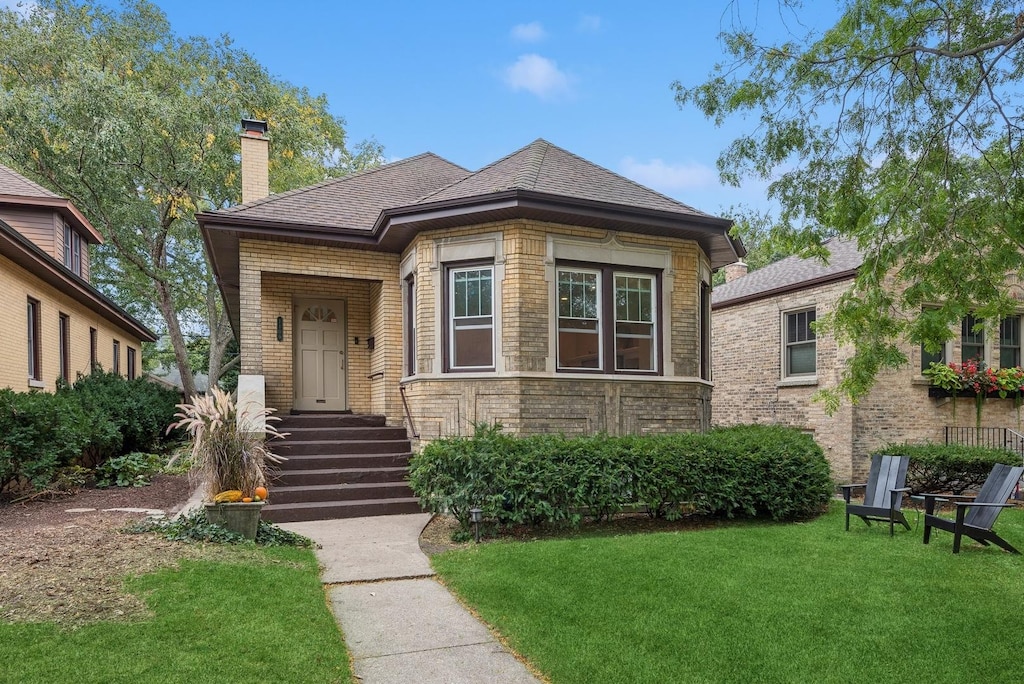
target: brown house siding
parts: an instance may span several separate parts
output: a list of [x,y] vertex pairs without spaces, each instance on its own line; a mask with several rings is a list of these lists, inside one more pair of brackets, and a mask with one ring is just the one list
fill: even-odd
[[0,218],[60,263],[63,263],[63,221],[58,212],[48,208],[20,209],[5,206],[0,208]]

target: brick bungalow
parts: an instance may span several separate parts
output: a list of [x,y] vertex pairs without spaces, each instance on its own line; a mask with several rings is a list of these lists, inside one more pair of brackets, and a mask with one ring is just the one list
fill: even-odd
[[267,141],[265,123],[248,121],[242,136],[243,204],[197,217],[241,350],[240,400],[262,402],[283,412],[336,411],[384,415],[395,426],[404,421],[403,394],[415,425],[424,438],[471,433],[474,423],[498,421],[514,432],[633,433],[706,429],[710,420],[710,284],[712,271],[738,259],[745,251],[728,234],[731,223],[659,194],[540,139],[474,173],[429,153],[290,192],[267,196]]
[[34,389],[54,391],[58,377],[73,381],[79,373],[86,374],[97,364],[131,378],[141,373],[141,341],[155,342],[155,334],[90,285],[89,246],[103,241],[99,233],[70,201],[0,165],[0,327],[3,331],[4,353],[0,355],[0,386],[22,391]]
[[[945,427],[954,425],[950,398],[929,398],[929,380],[920,373],[933,362],[979,358],[990,367],[1016,366],[1021,364],[1021,315],[1001,320],[997,335],[972,331],[976,322],[971,316],[964,319],[960,335],[949,342],[940,354],[930,354],[919,345],[903,344],[910,364],[895,372],[882,373],[872,391],[855,406],[845,405],[831,417],[811,398],[818,389],[836,386],[851,348],[838,345],[831,335],[816,335],[810,324],[832,311],[840,295],[850,287],[864,258],[852,242],[832,238],[827,244],[831,255],[827,265],[818,260],[793,256],[748,274],[742,262],[725,267],[727,282],[715,288],[712,294],[715,397],[712,422],[724,425],[753,422],[786,424],[810,431],[826,451],[836,480],[848,482],[866,477],[872,451],[888,443],[943,442]],[[982,426],[1019,429],[1019,419],[1012,400],[986,399]],[[971,399],[958,400],[956,425],[974,426],[974,405]]]

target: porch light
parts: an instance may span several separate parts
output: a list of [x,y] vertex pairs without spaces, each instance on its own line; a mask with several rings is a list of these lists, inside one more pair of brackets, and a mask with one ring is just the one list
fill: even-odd
[[474,525],[474,534],[476,543],[480,543],[480,538],[479,525],[482,520],[482,509],[475,507],[470,509],[471,520]]

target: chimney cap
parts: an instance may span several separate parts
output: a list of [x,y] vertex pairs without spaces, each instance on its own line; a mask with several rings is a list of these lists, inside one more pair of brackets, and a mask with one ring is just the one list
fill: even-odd
[[242,130],[244,135],[255,137],[262,137],[266,134],[268,126],[266,121],[254,119],[243,118],[241,121]]

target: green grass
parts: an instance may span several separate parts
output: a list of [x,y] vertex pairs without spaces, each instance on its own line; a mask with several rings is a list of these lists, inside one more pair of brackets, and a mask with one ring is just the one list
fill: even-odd
[[[433,563],[447,585],[508,639],[509,644],[555,682],[781,682],[1016,681],[1020,670],[1020,638],[1024,604],[1024,558],[967,543],[959,556],[951,554],[952,534],[935,531],[930,546],[923,546],[921,526],[890,539],[887,527],[866,527],[855,518],[846,534],[839,506],[827,515],[803,524],[738,524],[699,531],[532,542],[493,543],[436,556]],[[1024,547],[1024,510],[1005,510],[995,528],[1015,546]],[[907,515],[914,525],[916,511]]]
[[263,550],[255,563],[183,560],[178,569],[165,569],[127,581],[129,590],[144,596],[155,617],[136,623],[97,623],[65,632],[50,624],[0,624],[0,682],[39,683],[72,682],[78,683],[251,682],[350,682],[348,657],[339,631],[327,607],[313,552],[288,547]]

